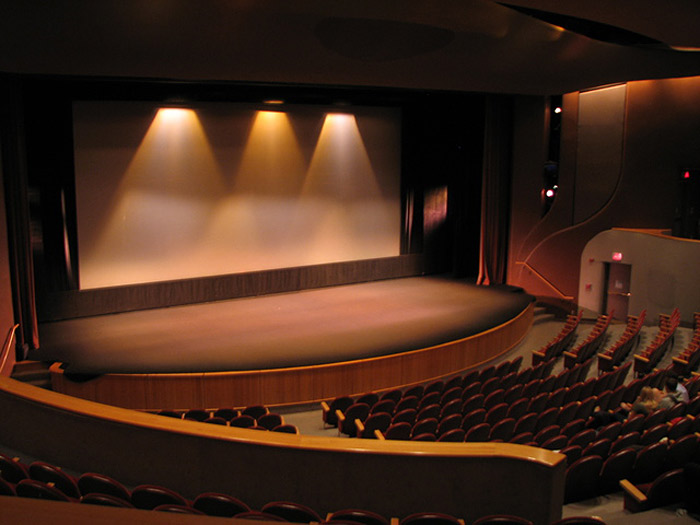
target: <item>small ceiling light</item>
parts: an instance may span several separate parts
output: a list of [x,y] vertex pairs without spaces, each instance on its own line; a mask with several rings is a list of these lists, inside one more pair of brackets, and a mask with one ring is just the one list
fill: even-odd
[[284,100],[278,99],[269,99],[263,101],[264,104],[273,105],[280,105],[284,104]]
[[552,189],[548,189],[545,194],[546,196],[546,197],[550,198],[554,197],[555,193],[556,192]]
[[554,113],[556,114],[560,114],[562,112],[562,108],[558,106],[554,108]]

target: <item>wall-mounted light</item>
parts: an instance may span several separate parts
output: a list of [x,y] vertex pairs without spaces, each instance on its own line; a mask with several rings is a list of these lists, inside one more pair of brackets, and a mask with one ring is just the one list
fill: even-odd
[[620,252],[613,252],[612,256],[612,260],[617,262],[622,261],[623,258],[623,254]]

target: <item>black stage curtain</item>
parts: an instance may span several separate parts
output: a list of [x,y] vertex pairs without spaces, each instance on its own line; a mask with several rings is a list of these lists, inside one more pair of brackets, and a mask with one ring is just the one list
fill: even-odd
[[478,284],[486,285],[493,284],[503,284],[506,278],[507,262],[508,230],[510,210],[511,162],[512,136],[512,99],[500,96],[489,96],[486,101],[485,120],[484,147],[482,178],[481,226]]

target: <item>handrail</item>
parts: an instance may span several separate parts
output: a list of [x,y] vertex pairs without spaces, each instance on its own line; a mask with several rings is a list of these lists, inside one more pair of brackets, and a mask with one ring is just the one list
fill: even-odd
[[3,374],[7,361],[8,357],[13,346],[13,342],[15,338],[15,333],[20,324],[14,324],[8,331],[5,341],[3,345],[2,350],[0,361],[0,375],[4,375]]
[[[564,490],[565,456],[549,450],[508,443],[426,443],[298,435],[256,431],[179,420],[86,401],[36,387],[0,376],[0,411],[5,416],[0,431],[0,442],[9,447],[80,472],[91,470],[102,472],[133,486],[144,481],[167,486],[189,497],[208,491],[230,493],[256,507],[274,499],[300,499],[305,504],[324,513],[341,507],[350,501],[389,516],[416,512],[429,507],[466,518],[469,522],[498,508],[525,516],[541,525],[560,518]],[[453,487],[470,487],[457,498],[453,497]],[[290,484],[287,476],[279,473],[292,473],[296,483]],[[194,476],[189,474],[206,468],[206,475]],[[339,472],[330,483],[328,472]],[[521,490],[513,492],[511,483],[521,486]],[[373,469],[382,476],[366,476]],[[385,497],[389,486],[393,496]],[[478,478],[480,483],[472,488],[473,481]],[[303,495],[296,490],[303,486]]]

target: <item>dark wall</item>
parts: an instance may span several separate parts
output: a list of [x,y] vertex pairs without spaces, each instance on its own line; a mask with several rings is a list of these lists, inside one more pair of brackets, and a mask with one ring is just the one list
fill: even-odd
[[[588,241],[598,233],[614,227],[672,229],[679,189],[681,169],[700,166],[700,150],[697,146],[697,137],[700,130],[700,77],[632,82],[626,84],[619,152],[621,159],[619,168],[601,167],[596,171],[580,156],[584,150],[582,133],[591,133],[579,120],[580,93],[565,95],[562,128],[561,161],[559,168],[559,191],[550,210],[540,218],[541,202],[537,197],[543,147],[538,138],[546,134],[545,117],[546,105],[543,99],[520,99],[517,106],[514,158],[514,197],[512,203],[511,251],[509,261],[509,283],[525,287],[530,293],[566,300],[577,300],[581,252]],[[583,216],[576,216],[577,203],[585,202],[590,206],[591,198],[599,203]],[[605,195],[591,194],[602,187],[607,188]],[[600,103],[598,111],[607,111],[606,103]],[[587,109],[595,111],[595,103]],[[581,179],[584,168],[586,180]]]

